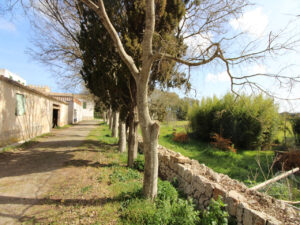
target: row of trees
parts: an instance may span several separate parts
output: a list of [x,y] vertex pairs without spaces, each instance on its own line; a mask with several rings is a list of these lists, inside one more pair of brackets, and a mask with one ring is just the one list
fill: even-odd
[[[255,79],[261,76],[272,79],[282,84],[299,82],[299,76],[283,76],[279,74],[256,74],[234,75],[232,69],[236,66],[242,67],[251,63],[256,63],[270,54],[274,56],[292,49],[299,42],[295,35],[286,39],[281,39],[280,33],[270,32],[264,40],[250,40],[246,33],[234,31],[229,24],[230,20],[238,18],[249,5],[248,0],[179,0],[123,0],[119,1],[99,0],[32,0],[24,1],[20,0],[25,8],[34,13],[33,25],[37,28],[36,48],[34,52],[37,59],[47,64],[57,64],[58,68],[67,68],[66,71],[73,71],[77,78],[83,79],[87,88],[102,100],[105,108],[120,112],[121,121],[126,122],[131,128],[131,132],[136,134],[136,124],[140,123],[144,144],[145,163],[144,184],[143,189],[146,197],[154,198],[157,193],[158,161],[157,150],[159,127],[159,123],[151,119],[149,108],[148,94],[157,85],[164,87],[174,86],[179,88],[184,84],[189,88],[189,77],[176,67],[182,64],[189,66],[202,66],[216,62],[224,66],[231,81],[231,87],[234,92],[236,87],[248,87],[261,91],[268,92]],[[193,41],[199,41],[193,51],[187,51],[187,44]],[[15,4],[15,0],[4,2]],[[236,42],[239,46],[233,47]]]

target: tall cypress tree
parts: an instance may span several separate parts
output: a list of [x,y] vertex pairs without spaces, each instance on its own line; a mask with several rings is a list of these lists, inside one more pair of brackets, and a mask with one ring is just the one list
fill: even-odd
[[[137,134],[137,107],[136,94],[137,90],[135,81],[127,67],[120,58],[114,47],[113,42],[95,13],[87,8],[83,5],[79,5],[78,10],[81,15],[81,31],[79,35],[80,49],[82,50],[83,62],[81,73],[87,87],[107,105],[107,107],[112,106],[113,110],[121,110],[121,119],[126,120],[130,128],[130,134],[128,146],[129,151],[135,152],[137,145],[135,134]],[[124,0],[118,1],[106,1],[106,8],[110,17],[111,21],[119,34],[127,51],[134,55],[134,59],[137,65],[141,66],[141,58],[142,54],[140,45],[145,27],[144,17],[145,17],[144,6],[145,0]],[[185,52],[186,48],[181,37],[176,36],[175,29],[184,14],[185,5],[184,1],[168,0],[156,2],[157,8],[159,15],[157,18],[156,32],[153,47],[157,51],[159,46],[167,49],[167,53],[174,55],[182,56]],[[163,60],[155,61],[151,75],[150,89],[154,88],[156,84],[166,87],[180,86],[186,81],[185,74],[177,72],[175,68],[175,62]],[[127,159],[130,166],[132,165],[135,154]]]

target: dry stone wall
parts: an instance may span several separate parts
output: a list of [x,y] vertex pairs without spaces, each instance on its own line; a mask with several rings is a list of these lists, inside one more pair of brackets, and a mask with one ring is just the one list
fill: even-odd
[[172,182],[175,177],[178,182],[179,186],[186,194],[194,199],[198,207],[202,209],[206,208],[212,198],[216,199],[220,196],[222,196],[223,200],[227,205],[227,210],[230,215],[236,217],[238,224],[251,225],[276,225],[280,224],[285,225],[295,225],[300,224],[300,217],[299,212],[282,202],[260,192],[251,190],[244,185],[244,184],[230,178],[226,175],[217,173],[211,169],[195,160],[192,160],[178,153],[176,153],[161,146],[159,146],[158,156],[159,158],[159,174],[161,178]]

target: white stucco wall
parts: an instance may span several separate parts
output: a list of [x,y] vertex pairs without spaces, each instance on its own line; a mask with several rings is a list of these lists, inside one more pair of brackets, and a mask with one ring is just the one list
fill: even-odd
[[82,105],[79,104],[74,101],[70,101],[69,103],[68,110],[68,114],[69,118],[68,120],[70,124],[75,124],[83,120],[83,112]]
[[[78,99],[82,102],[83,114],[83,120],[90,120],[94,119],[94,110],[95,104],[93,100],[91,99],[80,98]],[[83,108],[83,105],[85,101],[86,103],[86,109]]]
[[[36,91],[33,91],[26,87],[8,79],[0,77],[0,147],[29,139],[42,134],[50,132],[52,127],[53,108],[53,104],[59,105],[60,111],[58,125],[63,126],[67,124],[68,114],[68,106],[64,103],[40,94]],[[25,105],[25,115],[16,115],[16,102],[17,104],[16,95],[18,94],[24,95],[26,104]]]

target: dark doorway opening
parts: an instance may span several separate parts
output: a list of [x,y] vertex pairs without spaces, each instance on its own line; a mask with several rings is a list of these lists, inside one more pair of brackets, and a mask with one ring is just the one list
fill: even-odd
[[53,119],[52,124],[53,124],[52,128],[58,127],[58,118],[59,112],[58,114],[59,110],[57,109],[53,109]]

